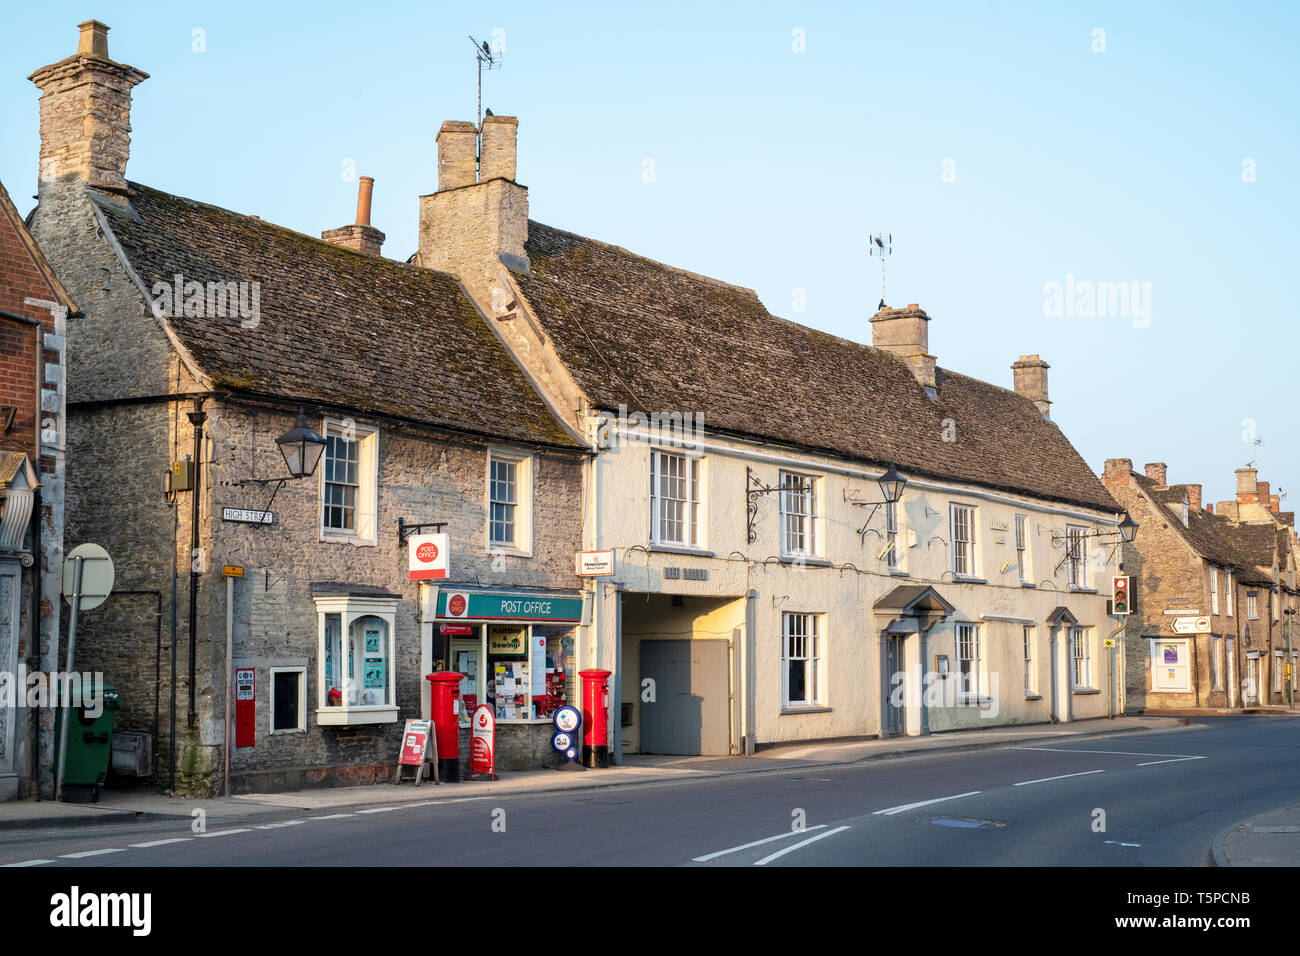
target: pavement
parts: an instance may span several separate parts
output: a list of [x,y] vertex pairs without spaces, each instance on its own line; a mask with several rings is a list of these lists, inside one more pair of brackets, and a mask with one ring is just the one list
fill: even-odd
[[500,773],[497,780],[479,780],[439,785],[432,783],[333,788],[209,798],[170,797],[145,790],[102,790],[99,803],[63,803],[52,801],[22,801],[0,804],[0,831],[186,818],[201,808],[205,814],[235,821],[288,810],[329,810],[369,804],[423,801],[451,802],[499,794],[541,794],[748,774],[773,773],[812,767],[853,764],[882,759],[962,752],[1050,741],[1075,741],[1123,733],[1177,730],[1189,726],[1190,718],[1148,715],[1083,721],[945,732],[925,736],[772,746],[750,757],[689,757],[627,754],[624,764],[603,769],[551,770]]
[[1225,829],[1215,840],[1211,848],[1215,865],[1221,867],[1292,867],[1300,865],[1300,806],[1291,806],[1257,815]]

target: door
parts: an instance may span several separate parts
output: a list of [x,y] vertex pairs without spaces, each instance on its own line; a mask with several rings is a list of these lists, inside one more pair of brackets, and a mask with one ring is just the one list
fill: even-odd
[[1226,686],[1228,690],[1230,707],[1236,707],[1238,702],[1236,677],[1235,638],[1226,638],[1227,680]]
[[1247,668],[1243,691],[1244,702],[1248,704],[1258,704],[1259,686],[1259,659],[1254,656],[1248,656],[1246,663]]
[[730,752],[729,717],[728,643],[724,641],[661,640],[641,640],[639,649],[641,686],[646,688],[645,679],[653,679],[654,701],[642,700],[638,709],[641,718],[640,752],[679,755],[725,755]]
[[891,737],[903,734],[905,729],[904,725],[905,703],[900,689],[906,685],[899,677],[905,673],[905,667],[903,651],[905,638],[890,635],[886,640],[885,668],[884,735]]

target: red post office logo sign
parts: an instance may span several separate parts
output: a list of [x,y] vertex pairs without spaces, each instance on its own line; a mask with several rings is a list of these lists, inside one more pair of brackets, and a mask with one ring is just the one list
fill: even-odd
[[466,616],[468,609],[468,596],[463,593],[452,593],[447,596],[446,607],[447,616],[457,618]]
[[474,712],[471,724],[471,752],[470,769],[471,773],[487,773],[495,776],[495,714],[490,706],[483,704],[478,706]]
[[408,539],[408,567],[410,580],[433,580],[446,579],[449,571],[449,536],[444,533],[439,534],[413,535]]

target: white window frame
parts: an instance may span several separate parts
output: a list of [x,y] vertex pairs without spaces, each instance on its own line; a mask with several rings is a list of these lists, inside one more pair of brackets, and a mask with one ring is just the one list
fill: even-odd
[[[1181,638],[1157,638],[1150,641],[1150,684],[1152,693],[1190,693],[1193,689],[1194,681],[1198,679],[1192,666],[1191,656],[1193,652],[1194,639]],[[1165,645],[1176,645],[1179,649],[1180,658],[1177,666],[1182,674],[1179,684],[1169,685],[1157,675],[1159,670],[1168,667],[1160,656],[1160,648]]]
[[377,499],[379,448],[380,436],[378,428],[358,424],[352,421],[326,418],[323,422],[321,434],[327,438],[340,437],[351,430],[358,445],[358,480],[354,516],[354,527],[350,529],[328,527],[325,522],[327,461],[328,447],[323,451],[318,467],[319,478],[318,519],[321,542],[343,542],[364,546],[375,546],[377,542]]
[[[1076,625],[1071,628],[1072,659],[1071,664],[1071,676],[1074,690],[1095,690],[1095,676],[1093,668],[1094,659],[1093,638],[1092,628]],[[1087,673],[1080,674],[1081,663]],[[1080,681],[1080,676],[1085,677],[1085,681]]]
[[1259,620],[1258,609],[1257,591],[1247,591],[1247,616],[1248,620]]
[[1273,672],[1271,680],[1272,693],[1279,694],[1284,693],[1283,671],[1285,664],[1285,651],[1278,649],[1274,649]]
[[900,537],[899,510],[898,506],[900,502],[887,502],[883,505],[885,513],[885,539],[886,543],[885,558],[887,568],[891,571],[901,571],[901,558],[902,554],[899,544]]
[[1218,569],[1212,566],[1210,568],[1210,595],[1211,611],[1213,615],[1219,615],[1219,609]]
[[1036,635],[1036,627],[1032,625],[1022,625],[1022,635],[1024,670],[1024,693],[1026,697],[1039,697],[1037,686]]
[[[819,476],[804,473],[781,471],[779,475],[780,525],[780,544],[782,557],[818,557],[822,545],[820,522],[818,513],[820,482]],[[792,539],[796,539],[796,546],[792,546]],[[797,546],[800,540],[803,546]]]
[[[332,593],[313,595],[318,618],[317,661],[317,725],[324,726],[397,723],[399,710],[397,695],[396,621],[399,598],[389,598]],[[387,624],[387,645],[383,651],[388,670],[386,686],[390,693],[389,702],[379,705],[351,705],[346,692],[338,706],[327,706],[328,687],[325,672],[326,661],[327,617],[332,614],[340,615],[341,646],[346,647],[351,625],[360,618],[371,616],[382,619]]]
[[[486,519],[484,529],[487,553],[529,557],[533,556],[533,526],[532,517],[534,508],[533,481],[534,457],[526,452],[505,448],[488,448],[484,490],[485,513]],[[514,492],[513,539],[509,542],[493,540],[493,463],[498,461],[513,464],[515,469]]]
[[1014,518],[1014,541],[1016,552],[1019,582],[1023,584],[1032,582],[1031,554],[1029,548],[1029,520],[1027,515],[1016,514]]
[[1066,525],[1066,543],[1067,557],[1066,564],[1068,585],[1074,589],[1084,590],[1089,589],[1088,545],[1087,528],[1082,526]]
[[[305,732],[307,728],[307,717],[308,703],[306,691],[306,666],[274,666],[269,668],[268,695],[270,701],[268,719],[269,733],[279,735]],[[298,726],[293,728],[275,728],[276,696],[276,675],[282,673],[294,673],[298,675]]]
[[1223,638],[1211,635],[1211,656],[1210,660],[1211,672],[1211,690],[1218,692],[1223,691]]
[[1272,620],[1277,622],[1280,618],[1280,596],[1279,591],[1275,589],[1271,593],[1271,602]]
[[[823,622],[824,614],[812,612],[782,612],[781,682],[782,688],[782,711],[827,708],[826,651],[826,637]],[[789,683],[790,663],[804,660],[804,686],[809,695],[805,700],[791,701]],[[792,654],[792,638],[805,638],[802,655]],[[795,621],[800,621],[804,627],[798,633],[792,627]],[[806,644],[811,641],[811,648]]]
[[[954,639],[958,700],[962,702],[980,701],[987,698],[986,663],[982,630],[978,623],[970,622],[957,622],[954,627]],[[966,656],[972,649],[975,656]],[[975,686],[972,691],[971,678]]]
[[1225,570],[1225,588],[1226,616],[1232,617],[1234,613],[1233,588],[1233,576],[1231,571]]
[[[704,510],[702,489],[704,477],[704,463],[702,457],[677,450],[650,448],[650,543],[655,546],[696,550],[704,549],[702,514]],[[683,479],[685,483],[685,497],[669,499],[682,505],[683,515],[681,520],[683,532],[681,540],[676,540],[662,536],[663,524],[664,499],[660,493],[662,466],[669,459],[680,459],[683,464]]]
[[[958,578],[974,578],[978,576],[977,544],[978,536],[976,532],[978,520],[978,510],[976,506],[956,503],[950,503],[950,532],[952,559],[951,563],[953,574]],[[959,544],[965,545],[965,567],[959,567]],[[961,523],[965,526],[966,538],[959,538],[958,534]],[[958,515],[965,515],[965,522],[958,523]]]

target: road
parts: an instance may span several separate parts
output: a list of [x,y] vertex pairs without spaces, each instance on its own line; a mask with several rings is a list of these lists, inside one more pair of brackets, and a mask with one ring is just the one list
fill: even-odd
[[285,812],[232,822],[209,817],[205,834],[194,834],[186,819],[29,831],[0,831],[0,864],[44,867],[440,865],[862,866],[885,865],[960,866],[1207,866],[1215,834],[1248,816],[1296,801],[1300,790],[1300,722],[1290,717],[1206,717],[1201,727],[1018,747],[550,794],[473,797],[471,784],[458,799],[316,812]]

